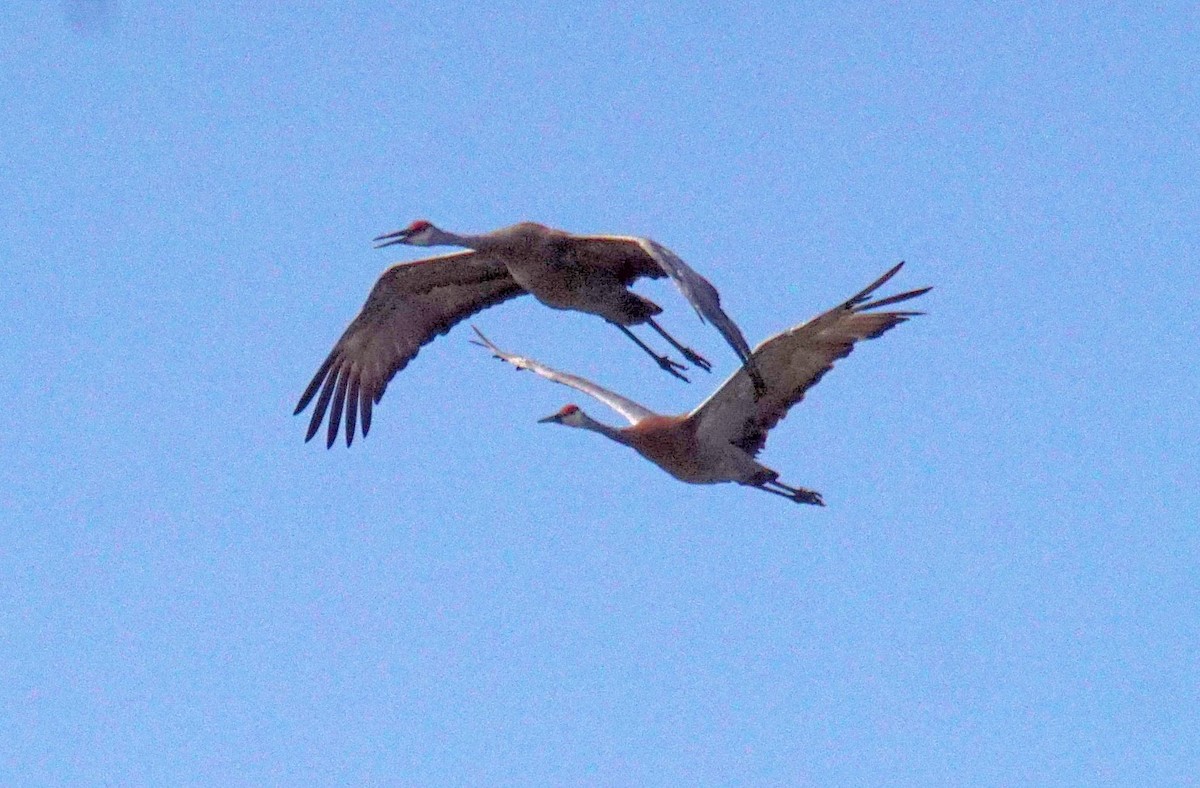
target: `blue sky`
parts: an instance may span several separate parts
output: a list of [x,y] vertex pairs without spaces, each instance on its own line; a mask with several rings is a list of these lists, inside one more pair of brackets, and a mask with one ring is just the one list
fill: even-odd
[[[1152,11],[999,3],[983,8],[800,4],[345,4],[319,10],[280,4],[163,10],[149,3],[80,1],[0,9],[0,252],[7,283],[0,291],[0,433],[0,777],[25,784],[949,784],[1183,784],[1200,775],[1200,614],[1197,331],[1200,126],[1199,14],[1191,4],[1160,4]],[[575,231],[650,235],[710,277],[753,344],[840,301],[903,258],[897,289],[934,284],[922,317],[857,350],[775,429],[761,458],[787,481],[822,491],[829,508],[801,507],[743,487],[682,485],[618,444],[535,421],[580,396],[489,360],[461,327],[427,348],[390,386],[367,440],[329,450],[302,442],[305,420],[290,416],[297,396],[387,264],[419,255],[371,248],[370,238],[421,216],[466,233],[529,219]],[[516,300],[475,319],[499,345],[589,376],[663,413],[690,409],[735,367],[731,352],[667,284],[643,282],[638,289],[666,307],[663,324],[717,364],[689,386],[663,375],[603,321]]]

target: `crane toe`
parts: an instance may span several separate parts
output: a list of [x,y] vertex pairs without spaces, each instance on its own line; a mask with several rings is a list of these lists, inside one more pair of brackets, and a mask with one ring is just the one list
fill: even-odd
[[688,368],[687,367],[665,356],[659,356],[655,355],[654,357],[661,369],[666,371],[675,377],[686,382],[690,383],[689,378],[682,374],[680,371]]
[[691,363],[706,372],[711,372],[712,364],[705,358],[690,348],[682,347],[681,351],[686,359]]

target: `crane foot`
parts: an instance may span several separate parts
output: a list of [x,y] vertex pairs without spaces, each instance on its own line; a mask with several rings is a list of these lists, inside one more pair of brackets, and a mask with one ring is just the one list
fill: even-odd
[[666,371],[675,377],[689,383],[691,381],[684,375],[680,371],[688,368],[687,367],[665,356],[660,356],[656,354],[651,354],[658,364],[660,368]]
[[652,318],[648,318],[645,322],[649,325],[658,333],[673,347],[681,353],[689,362],[707,372],[711,371],[712,366],[710,362],[702,356],[693,350],[681,344],[667,332]]
[[689,362],[707,372],[711,372],[712,365],[708,360],[691,349],[681,345],[680,351]]
[[818,492],[802,488],[796,488],[793,497],[794,501],[820,506],[825,506],[822,496]]
[[774,479],[766,479],[759,483],[748,483],[764,491],[783,497],[798,503],[805,503],[824,507],[825,503],[820,493],[809,489],[789,486]]

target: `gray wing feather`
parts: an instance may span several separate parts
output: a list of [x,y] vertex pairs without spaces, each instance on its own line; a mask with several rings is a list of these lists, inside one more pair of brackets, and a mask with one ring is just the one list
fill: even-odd
[[[616,235],[572,235],[572,240],[579,244],[579,252],[588,255],[589,262],[620,271],[629,285],[638,276],[657,278],[665,274],[673,280],[677,288],[695,309],[702,322],[707,321],[714,325],[734,350],[743,364],[753,367],[752,355],[748,344],[737,325],[721,308],[719,292],[707,279],[689,266],[671,250],[651,239],[643,237]],[[757,385],[761,385],[761,375],[753,369],[751,373]]]
[[495,357],[507,362],[519,370],[529,370],[547,379],[572,388],[587,394],[602,402],[623,416],[632,424],[636,424],[646,418],[657,414],[635,402],[600,386],[584,378],[551,368],[533,359],[512,354],[502,350],[494,344],[476,327],[472,326],[480,341],[474,343],[490,350]]
[[688,265],[671,250],[651,239],[639,237],[635,239],[641,248],[656,261],[670,277],[687,300],[691,303],[701,320],[712,323],[735,351],[760,392],[763,387],[761,373],[757,370],[750,347],[736,323],[721,309],[719,292],[708,280]]
[[710,397],[692,412],[691,417],[698,420],[700,430],[713,439],[726,440],[756,455],[765,444],[767,434],[833,366],[837,360],[848,355],[858,341],[877,337],[919,313],[911,311],[875,312],[870,310],[918,297],[931,288],[924,288],[869,302],[870,294],[899,271],[902,262],[849,300],[805,323],[796,326],[763,342],[754,350],[754,357],[767,382],[767,393],[756,397],[744,367],[738,370]]

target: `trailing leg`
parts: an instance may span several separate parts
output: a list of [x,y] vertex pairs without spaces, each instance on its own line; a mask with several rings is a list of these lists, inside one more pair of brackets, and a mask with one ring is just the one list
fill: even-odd
[[773,493],[797,502],[820,506],[826,506],[820,493],[804,488],[792,487],[774,480],[763,482],[758,489]]
[[712,367],[711,363],[693,350],[681,344],[670,335],[652,318],[647,318],[646,322],[687,359],[688,361],[707,372],[710,372]]
[[656,361],[661,368],[676,377],[686,382],[690,382],[687,377],[681,374],[678,370],[686,369],[687,367],[674,361],[665,355],[660,355],[656,353],[633,333],[629,328],[618,323],[613,322],[612,324],[622,331],[636,344]]

